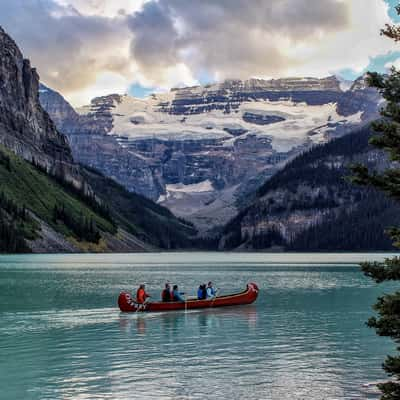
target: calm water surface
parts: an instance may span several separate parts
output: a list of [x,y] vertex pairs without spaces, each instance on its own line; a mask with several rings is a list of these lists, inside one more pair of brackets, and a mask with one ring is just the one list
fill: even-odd
[[[396,289],[394,285],[378,286],[362,275],[355,263],[366,258],[383,258],[383,255],[298,255],[190,253],[168,254],[98,255],[37,255],[0,257],[0,399],[242,399],[363,399],[378,398],[373,384],[385,378],[380,366],[386,354],[394,350],[390,341],[377,337],[364,323],[371,314],[371,306],[379,294]],[[132,290],[140,282],[146,282],[150,292],[157,297],[166,279],[180,284],[182,290],[193,293],[200,282],[211,280],[226,293],[243,289],[248,281],[255,281],[261,288],[259,299],[254,305],[237,308],[183,312],[144,314],[121,314],[116,306],[117,296],[122,289]]]

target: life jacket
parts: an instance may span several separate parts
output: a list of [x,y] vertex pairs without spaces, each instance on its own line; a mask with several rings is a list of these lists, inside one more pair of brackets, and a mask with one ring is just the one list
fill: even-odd
[[146,299],[147,295],[144,289],[143,288],[139,288],[137,291],[136,298],[137,303],[141,303],[140,304],[144,303],[145,299]]

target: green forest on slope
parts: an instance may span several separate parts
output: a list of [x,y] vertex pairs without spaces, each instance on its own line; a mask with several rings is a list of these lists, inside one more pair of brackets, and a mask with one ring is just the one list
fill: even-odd
[[186,248],[194,246],[195,242],[190,238],[197,233],[192,224],[176,217],[167,209],[140,195],[128,191],[121,185],[96,170],[82,165],[82,173],[85,179],[93,189],[98,197],[109,206],[112,217],[121,227],[142,240],[155,246],[167,249]]
[[[94,205],[94,199],[76,193],[66,185],[61,184],[33,165],[15,155],[2,146],[0,146],[0,203],[0,214],[3,231],[2,240],[0,244],[0,251],[27,251],[28,247],[23,239],[35,239],[38,235],[40,225],[30,212],[50,226],[56,231],[67,237],[75,239],[79,241],[84,240],[95,242],[99,240],[99,231],[115,233],[117,229],[111,218],[106,216],[108,211],[100,212],[101,207]],[[11,243],[7,243],[7,236],[16,236]],[[11,235],[6,235],[8,230]]]
[[0,145],[0,252],[29,252],[28,240],[33,240],[39,236],[40,226],[39,219],[80,247],[85,248],[84,243],[100,244],[103,231],[115,235],[119,226],[134,235],[142,241],[156,247],[168,249],[173,249],[193,246],[191,238],[197,232],[190,224],[177,218],[168,210],[141,196],[129,192],[120,185],[94,170],[81,167],[81,173],[97,195],[87,196],[70,185],[49,175],[41,169],[15,155],[4,147]]
[[[232,249],[245,244],[254,249],[266,249],[276,245],[290,251],[338,251],[342,250],[355,251],[388,250],[394,249],[390,239],[385,233],[386,227],[400,222],[400,207],[381,193],[376,190],[355,185],[346,178],[351,174],[350,165],[360,159],[370,160],[371,165],[377,164],[380,155],[367,156],[371,150],[369,142],[372,133],[369,126],[325,144],[316,146],[298,156],[259,188],[256,200],[248,207],[242,210],[225,228],[223,234],[226,239],[225,248]],[[268,220],[271,216],[278,217],[306,210],[326,213],[321,223],[315,224],[290,240],[285,240],[278,231],[273,229],[248,237],[243,235],[241,229],[244,220],[253,221]],[[283,189],[287,193],[281,201],[262,200],[275,192]],[[320,196],[312,197],[307,194],[322,189]],[[298,188],[307,188],[300,197]]]

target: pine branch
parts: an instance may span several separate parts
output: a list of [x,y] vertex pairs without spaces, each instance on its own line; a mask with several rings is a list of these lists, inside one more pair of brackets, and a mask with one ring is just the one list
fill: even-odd
[[362,270],[366,276],[370,277],[378,283],[384,282],[385,281],[400,280],[400,257],[395,257],[391,259],[386,259],[385,262],[379,263],[380,262],[366,263],[362,263],[361,266]]
[[400,41],[400,27],[395,25],[386,24],[385,26],[386,27],[381,30],[381,34],[388,37],[388,38],[392,39],[396,42]]
[[353,174],[350,178],[350,181],[358,185],[368,186],[372,186],[384,192],[389,196],[397,200],[400,200],[400,169],[388,169],[381,174],[374,171],[370,172],[367,167],[361,164],[354,164],[351,168]]
[[380,390],[384,393],[382,397],[381,396],[381,400],[399,400],[400,398],[400,384],[396,382],[385,382],[387,383],[382,383],[377,385]]
[[384,370],[391,376],[392,376],[399,374],[400,376],[400,358],[398,357],[388,356],[384,364]]

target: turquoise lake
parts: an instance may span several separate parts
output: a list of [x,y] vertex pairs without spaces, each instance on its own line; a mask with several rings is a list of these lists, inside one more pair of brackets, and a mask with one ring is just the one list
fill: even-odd
[[[365,325],[377,296],[396,289],[396,284],[377,285],[361,273],[357,261],[369,259],[383,259],[384,255],[329,254],[156,253],[149,254],[91,255],[25,255],[0,257],[0,399],[203,399],[330,399],[378,399],[375,383],[386,378],[380,366],[386,355],[394,351],[394,346],[389,340],[379,337]],[[179,284],[183,291],[194,294],[199,283],[212,280],[223,294],[243,290],[247,282],[256,282],[261,289],[257,302],[253,305],[234,308],[165,313],[121,314],[116,303],[119,292],[123,290],[135,291],[139,282],[145,282],[150,293],[157,299],[166,280]]]

